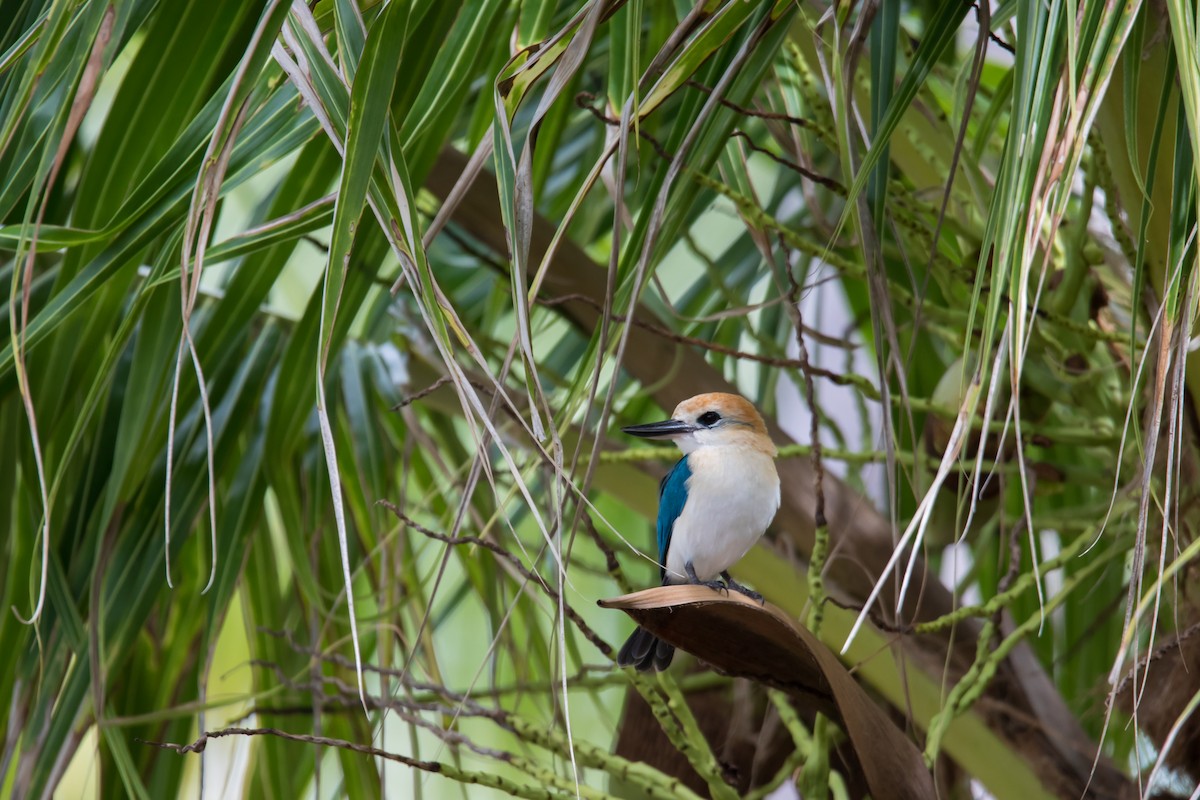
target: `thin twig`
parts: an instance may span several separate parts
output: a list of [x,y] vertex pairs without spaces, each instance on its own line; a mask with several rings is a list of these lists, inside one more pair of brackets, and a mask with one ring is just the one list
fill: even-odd
[[[618,127],[622,124],[620,120],[608,116],[592,105],[596,100],[596,96],[587,92],[580,92],[575,98],[577,106],[586,111],[609,127]],[[635,128],[638,136],[650,144],[657,155],[664,160],[670,162],[674,160],[674,156],[656,139],[647,133],[644,126],[639,125]]]
[[[449,376],[442,376],[429,386],[407,397],[395,405],[391,407],[391,411],[397,411],[410,405],[428,396],[454,380]],[[469,380],[468,383],[477,390],[485,393],[492,394],[491,388],[479,382]]]
[[392,407],[391,411],[397,411],[418,401],[431,394],[452,381],[451,376],[442,376],[429,386],[407,397]]
[[[814,129],[820,127],[813,121],[783,113],[754,109],[739,105],[722,97],[718,99],[719,103],[727,108],[745,116],[766,120],[783,121],[805,128]],[[712,94],[712,88],[693,79],[689,79],[684,84],[690,87],[697,89],[707,94]]]
[[1139,671],[1147,670],[1150,664],[1163,658],[1168,652],[1179,647],[1186,641],[1197,635],[1200,635],[1200,622],[1196,622],[1175,637],[1163,643],[1147,654],[1132,668],[1126,674],[1118,684],[1113,693],[1115,695],[1122,693],[1132,677]]
[[[505,560],[526,580],[542,589],[555,603],[559,603],[559,593],[539,575],[525,567],[516,556],[495,542],[472,536],[450,536],[432,530],[411,519],[393,503],[380,499],[377,504],[387,508],[401,521],[408,526],[428,537],[452,545],[473,545],[485,548]],[[572,606],[563,601],[562,605],[568,618],[574,623],[581,633],[586,638],[604,655],[609,658],[614,658],[612,647],[589,626]]]
[[731,138],[741,138],[747,143],[750,149],[766,156],[782,166],[841,195],[846,194],[846,189],[841,183],[834,179],[811,170],[796,162],[776,154],[756,144],[746,131],[735,130],[730,134]]
[[590,515],[584,513],[583,517],[586,529],[590,537],[605,557],[606,570],[617,584],[621,591],[627,593],[632,591],[632,586],[621,569],[619,561],[614,550],[605,542]]
[[[789,318],[793,321],[806,398],[810,414],[810,443],[814,477],[815,508],[814,513],[814,540],[810,556],[808,575],[809,591],[812,602],[809,617],[809,626],[813,633],[819,633],[824,611],[823,599],[826,595],[823,584],[823,571],[829,548],[829,539],[824,488],[824,470],[820,437],[820,427],[821,417],[815,394],[815,384],[813,377],[817,370],[812,366],[803,333],[803,321],[800,305],[801,284],[795,278],[790,267],[785,264],[784,271],[789,282],[788,303]],[[781,243],[787,253],[786,244]]]
[[[776,357],[748,352],[710,341],[677,333],[658,325],[634,318],[632,324],[661,337],[677,343],[699,348],[738,359],[751,361],[778,368],[803,369],[803,362],[799,359]],[[537,303],[550,307],[576,301],[588,305],[597,310],[601,310],[601,304],[589,296],[576,293],[547,298],[538,298]],[[826,369],[810,366],[813,375],[827,379],[837,384],[862,388],[861,381]],[[614,313],[612,319],[619,322],[630,322],[628,316]]]
[[[566,781],[512,754],[497,751],[499,759],[524,770],[541,784],[523,784],[493,772],[464,770],[446,763],[416,759],[370,746],[328,737],[294,733],[273,728],[236,728],[232,727],[203,733],[196,741],[185,745],[136,739],[140,743],[173,751],[182,754],[203,752],[209,740],[232,736],[271,736],[297,742],[342,749],[399,763],[420,770],[441,775],[461,783],[487,786],[518,797],[542,800],[564,797],[569,787]],[[605,796],[600,793],[588,791],[589,796]],[[556,786],[558,791],[552,789],[543,782]]]

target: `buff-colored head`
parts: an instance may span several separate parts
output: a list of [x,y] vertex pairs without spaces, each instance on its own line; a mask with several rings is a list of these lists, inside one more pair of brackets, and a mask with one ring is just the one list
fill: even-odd
[[753,405],[742,396],[726,393],[705,393],[681,402],[675,409],[671,419],[662,422],[624,428],[624,432],[647,438],[660,438],[673,440],[686,455],[701,447],[741,447],[761,451],[773,457],[777,451],[768,434],[764,421]]

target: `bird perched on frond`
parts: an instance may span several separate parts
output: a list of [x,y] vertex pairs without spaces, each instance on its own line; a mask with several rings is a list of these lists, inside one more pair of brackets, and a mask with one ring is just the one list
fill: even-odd
[[[684,454],[661,482],[656,532],[662,584],[702,584],[721,591],[732,589],[761,602],[762,596],[735,582],[727,571],[759,540],[780,506],[779,480],[774,461],[776,450],[760,414],[746,398],[728,393],[705,393],[681,402],[667,421],[622,428],[625,433],[645,438],[673,440]],[[635,666],[638,671],[666,669],[676,649],[639,626],[618,653],[619,666]]]

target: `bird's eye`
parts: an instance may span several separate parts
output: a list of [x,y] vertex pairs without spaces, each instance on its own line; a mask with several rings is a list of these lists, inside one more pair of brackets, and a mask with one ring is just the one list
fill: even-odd
[[715,411],[707,411],[698,418],[698,422],[706,427],[710,427],[721,420],[721,416]]

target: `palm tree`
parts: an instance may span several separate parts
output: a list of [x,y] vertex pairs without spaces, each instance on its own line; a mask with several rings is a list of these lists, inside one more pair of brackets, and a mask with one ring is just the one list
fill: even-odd
[[[761,796],[790,781],[809,797],[968,797],[1187,796],[1200,778],[1195,509],[1198,371],[1190,344],[1197,303],[1196,247],[1200,66],[1195,4],[684,2],[128,2],[0,0],[0,273],[9,289],[0,362],[0,522],[4,527],[0,691],[0,796],[217,796]],[[739,391],[763,408],[778,444],[784,503],[765,541],[734,570],[773,604],[761,609],[687,586],[627,595],[656,581],[650,545],[656,482],[677,454],[635,446],[616,432],[702,391]],[[613,646],[631,627],[620,607],[697,655],[657,679],[616,669]]]

